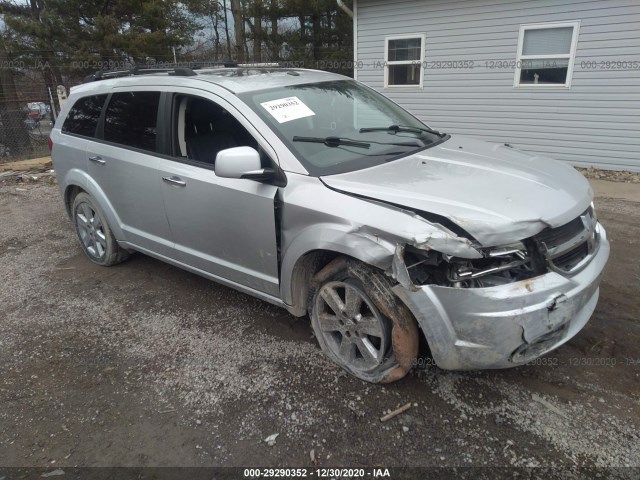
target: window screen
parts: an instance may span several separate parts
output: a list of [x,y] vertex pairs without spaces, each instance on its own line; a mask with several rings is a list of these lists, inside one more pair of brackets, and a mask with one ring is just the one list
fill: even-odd
[[569,54],[571,50],[571,45],[573,33],[573,27],[563,27],[559,28],[531,29],[524,32],[522,55],[533,56],[542,55]]
[[156,151],[156,140],[157,134],[156,130],[158,107],[160,92],[127,92],[113,94],[110,101],[105,114],[104,135],[105,140],[127,146],[150,151]]
[[94,137],[102,108],[107,95],[97,95],[81,98],[77,101],[70,110],[62,126],[62,132],[65,133],[79,135],[89,137]]

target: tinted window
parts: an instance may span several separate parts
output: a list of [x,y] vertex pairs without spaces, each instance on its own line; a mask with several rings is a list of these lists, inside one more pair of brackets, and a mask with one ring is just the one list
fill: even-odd
[[156,151],[156,128],[158,107],[160,92],[127,92],[113,94],[110,101],[105,114],[104,135],[105,140],[136,148],[152,151]]
[[107,96],[106,94],[80,98],[72,107],[62,127],[62,132],[90,137],[94,137],[102,107]]

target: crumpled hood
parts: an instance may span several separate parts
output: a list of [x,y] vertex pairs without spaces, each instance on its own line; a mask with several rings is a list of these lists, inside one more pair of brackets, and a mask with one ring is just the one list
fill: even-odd
[[505,244],[532,236],[549,226],[556,227],[569,222],[586,210],[593,198],[593,192],[587,180],[571,166],[542,156],[534,156],[500,144],[493,144],[462,136],[453,136],[444,143],[405,158],[363,170],[321,178],[324,183],[334,189],[446,217],[468,232],[485,247]]

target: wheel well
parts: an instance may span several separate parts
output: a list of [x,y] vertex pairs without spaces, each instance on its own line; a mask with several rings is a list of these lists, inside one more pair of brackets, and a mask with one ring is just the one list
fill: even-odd
[[297,316],[304,316],[307,311],[311,281],[315,274],[335,259],[339,257],[342,257],[360,262],[362,261],[354,257],[342,253],[329,250],[314,250],[308,252],[298,259],[293,269],[291,281],[292,297],[292,305],[289,309],[291,313]]
[[[301,317],[308,313],[307,309],[308,305],[311,280],[322,268],[338,257],[352,258],[359,261],[359,260],[344,254],[327,250],[315,250],[307,253],[298,260],[293,270],[291,283],[293,304],[288,310],[295,315]],[[430,355],[428,344],[424,333],[420,327],[418,327],[420,342],[419,350],[421,355],[427,356]]]
[[293,269],[291,282],[292,294],[292,308],[289,309],[295,316],[304,316],[307,312],[307,304],[309,293],[309,289],[311,278],[327,264],[342,254],[336,252],[325,250],[315,250],[306,253],[302,257],[298,259]]
[[85,191],[77,185],[71,185],[66,188],[64,195],[64,200],[65,208],[69,217],[71,217],[71,214],[74,198],[80,193]]

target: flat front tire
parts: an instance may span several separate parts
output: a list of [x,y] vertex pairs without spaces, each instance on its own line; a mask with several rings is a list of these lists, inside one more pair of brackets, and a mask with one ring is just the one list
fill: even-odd
[[392,284],[384,274],[364,264],[348,258],[338,258],[322,269],[313,279],[309,309],[313,330],[323,352],[334,362],[355,377],[373,383],[387,383],[404,377],[414,363],[418,352],[418,331],[416,323],[411,314],[391,290]]

